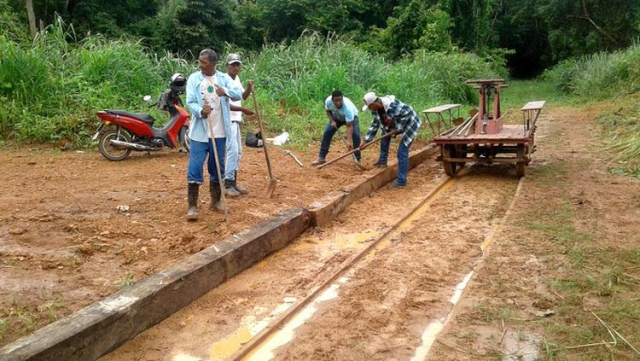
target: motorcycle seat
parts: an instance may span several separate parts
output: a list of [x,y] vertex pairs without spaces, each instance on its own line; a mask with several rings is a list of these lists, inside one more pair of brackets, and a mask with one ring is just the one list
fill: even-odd
[[143,121],[152,126],[155,121],[155,119],[150,115],[146,113],[132,113],[124,111],[114,110],[105,110],[109,113],[117,115],[130,117],[136,119]]

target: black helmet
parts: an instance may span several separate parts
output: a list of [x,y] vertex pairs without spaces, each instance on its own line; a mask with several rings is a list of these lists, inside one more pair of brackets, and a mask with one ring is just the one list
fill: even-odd
[[187,82],[185,78],[182,74],[178,73],[175,73],[171,78],[170,84],[169,85],[170,89],[176,92],[184,92],[186,88],[186,82]]

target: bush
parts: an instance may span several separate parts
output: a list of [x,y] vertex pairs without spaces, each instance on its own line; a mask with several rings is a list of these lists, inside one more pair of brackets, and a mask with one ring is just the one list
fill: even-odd
[[618,95],[634,93],[640,90],[640,44],[636,43],[625,50],[611,53],[599,53],[577,59],[573,59],[564,61],[544,73],[542,77],[553,83],[555,87],[562,91],[576,95],[588,97],[592,99],[607,99]]
[[[141,99],[144,94],[156,95],[164,88],[171,74],[179,71],[187,76],[196,69],[185,61],[166,54],[161,58],[152,56],[139,42],[124,39],[109,41],[100,36],[90,36],[78,43],[66,41],[73,38],[73,29],[58,22],[39,35],[34,44],[24,45],[0,36],[0,50],[3,56],[0,66],[0,100],[4,105],[0,110],[0,132],[4,135],[27,141],[50,142],[64,139],[85,145],[98,123],[94,113],[105,108],[146,111]],[[458,53],[451,54],[419,52],[393,63],[360,49],[347,38],[322,36],[310,32],[289,45],[277,44],[263,47],[261,52],[248,54],[241,77],[243,81],[255,79],[261,106],[272,132],[288,131],[296,143],[302,145],[311,140],[319,140],[326,118],[322,102],[333,90],[340,89],[359,107],[364,93],[368,91],[394,95],[417,111],[444,102],[475,103],[476,96],[471,87],[463,83],[466,79],[501,75],[492,64],[475,55]],[[371,115],[361,113],[363,132],[369,123]],[[157,119],[166,119],[166,114],[159,114]],[[223,61],[218,68],[225,71]]]
[[[261,106],[272,131],[289,131],[294,142],[306,143],[310,140],[319,140],[326,120],[323,105],[324,100],[334,89],[339,89],[360,108],[363,94],[368,91],[375,91],[379,94],[392,94],[418,111],[443,102],[456,102],[475,105],[477,97],[472,88],[463,82],[469,78],[494,77],[505,74],[474,54],[459,54],[430,53],[422,51],[392,63],[379,56],[375,56],[357,47],[348,39],[337,37],[325,37],[309,32],[289,45],[280,44],[264,46],[260,53],[252,53],[241,74],[242,80],[255,79]],[[362,132],[366,130],[371,118],[368,112],[360,114]]]
[[[33,45],[22,44],[0,36],[0,51],[2,58],[0,65],[0,97],[3,107],[0,111],[0,131],[3,135],[29,141],[48,142],[63,139],[73,141],[79,145],[88,142],[90,133],[98,124],[95,112],[104,108],[125,109],[133,111],[146,109],[140,98],[147,94],[156,95],[166,86],[171,74],[177,71],[188,73],[190,69],[185,61],[167,55],[160,59],[151,57],[140,43],[126,40],[109,41],[99,36],[88,37],[76,45],[67,42],[67,38],[73,38],[73,29],[65,26],[59,19],[56,23],[38,35]],[[161,114],[158,119],[165,119],[167,114]]]

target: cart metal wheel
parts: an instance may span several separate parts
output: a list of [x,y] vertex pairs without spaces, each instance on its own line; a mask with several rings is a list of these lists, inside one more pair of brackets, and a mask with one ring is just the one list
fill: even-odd
[[451,158],[455,156],[455,149],[453,145],[443,145],[443,162],[442,160],[444,170],[447,175],[453,177],[455,174],[456,167],[456,163],[445,160],[447,158]]
[[[459,145],[455,145],[455,157],[458,158],[466,158],[467,156],[468,148],[467,144],[457,144]],[[457,164],[457,167],[462,168],[467,163],[465,162],[461,162]]]
[[525,151],[525,145],[523,144],[518,144],[517,149],[517,159],[519,160],[516,164],[516,173],[519,178],[524,177],[526,172],[526,161],[524,160],[526,152]]

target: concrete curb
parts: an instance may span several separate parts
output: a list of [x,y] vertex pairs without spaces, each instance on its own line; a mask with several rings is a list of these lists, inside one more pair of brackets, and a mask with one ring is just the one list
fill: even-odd
[[[309,210],[298,208],[286,210],[261,223],[213,245],[202,251],[190,256],[128,288],[90,305],[79,311],[49,325],[0,349],[0,359],[4,361],[33,360],[94,360],[118,347],[141,332],[168,317],[235,275],[248,268],[270,254],[280,249],[312,226],[323,226],[340,214],[352,203],[388,183],[396,177],[397,167],[396,162],[391,162],[390,166],[372,174],[367,174],[360,180],[331,193],[309,206]],[[437,150],[432,145],[410,153],[409,168],[412,169],[430,157]]]
[[153,275],[125,290],[120,291],[73,314],[47,326],[0,349],[0,359],[8,361],[21,360],[94,360],[110,351],[179,310],[228,279],[254,264],[271,253],[280,249],[307,229],[311,219],[309,212],[300,208],[287,210],[263,222],[176,263],[167,269]]
[[[332,220],[354,202],[376,190],[395,179],[397,172],[397,161],[391,161],[388,167],[372,174],[365,175],[363,180],[352,183],[328,194],[324,197],[309,206],[309,210],[312,215],[312,226],[321,227],[328,223]],[[410,170],[422,163],[435,153],[438,149],[433,146],[427,146],[427,147],[411,152],[409,156],[409,168]]]

